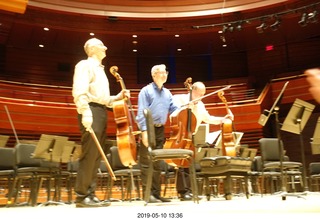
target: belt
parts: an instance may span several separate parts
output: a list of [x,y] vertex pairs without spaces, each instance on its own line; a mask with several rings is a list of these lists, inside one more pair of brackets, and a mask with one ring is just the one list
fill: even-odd
[[105,105],[93,102],[89,102],[89,105],[95,107],[99,107],[106,108],[106,106]]
[[154,124],[154,126],[158,128],[163,126],[163,124]]

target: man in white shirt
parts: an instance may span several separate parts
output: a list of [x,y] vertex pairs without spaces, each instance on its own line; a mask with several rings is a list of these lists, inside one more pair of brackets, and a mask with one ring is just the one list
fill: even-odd
[[[186,94],[181,94],[173,95],[173,99],[175,103],[179,106],[183,106],[187,105],[191,110],[191,112],[195,115],[197,122],[194,134],[196,133],[199,126],[203,121],[205,123],[219,125],[223,123],[225,119],[229,119],[233,120],[234,117],[231,111],[224,117],[219,117],[210,115],[201,99],[205,95],[206,91],[205,85],[201,82],[195,82],[191,87],[191,97],[190,93]],[[178,173],[176,184],[176,188],[181,200],[186,201],[192,199],[192,193],[190,185],[189,173],[187,168],[179,168]],[[193,100],[198,100],[194,102]]]
[[104,145],[106,137],[106,124],[107,120],[106,107],[110,107],[113,102],[129,96],[129,91],[125,90],[122,91],[115,96],[110,96],[109,83],[104,70],[104,66],[102,65],[102,61],[106,56],[106,52],[107,48],[102,41],[96,38],[91,38],[84,45],[84,50],[87,54],[88,58],[77,63],[74,73],[72,94],[77,108],[79,125],[81,133],[82,149],[82,153],[80,158],[75,187],[76,196],[76,207],[98,207],[109,206],[110,202],[107,201],[101,202],[95,195],[97,175],[101,160],[101,155],[92,137],[90,132],[94,132],[101,145]]

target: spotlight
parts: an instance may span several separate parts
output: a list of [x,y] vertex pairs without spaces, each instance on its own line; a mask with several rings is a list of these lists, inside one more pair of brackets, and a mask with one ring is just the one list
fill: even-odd
[[266,28],[267,30],[268,26],[265,22],[263,22],[257,27],[256,28],[257,32],[259,33],[263,33]]
[[225,33],[228,29],[229,28],[225,25],[223,25],[222,33]]
[[278,30],[278,28],[279,28],[281,23],[281,19],[280,18],[276,16],[276,21],[274,23],[270,25],[270,28],[274,31]]
[[236,25],[236,29],[237,31],[241,31],[242,30],[242,26],[241,23],[239,23]]
[[308,13],[307,20],[308,18],[308,22],[313,23],[317,23],[318,22],[317,15],[318,17],[318,13],[315,9],[315,11]]
[[303,13],[301,19],[297,22],[303,27],[305,27],[307,24],[307,15],[305,12]]

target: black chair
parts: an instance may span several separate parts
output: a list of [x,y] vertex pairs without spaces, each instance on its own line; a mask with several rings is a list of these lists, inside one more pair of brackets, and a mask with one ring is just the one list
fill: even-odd
[[[303,188],[302,171],[301,173],[302,164],[303,163],[299,162],[290,161],[288,156],[283,156],[284,152],[280,152],[282,151],[278,148],[283,148],[283,142],[278,140],[278,138],[260,138],[259,141],[260,150],[262,162],[262,177],[268,176],[270,171],[279,174],[280,172],[280,184],[283,192],[287,192],[287,187],[289,184],[294,191],[295,189],[295,184],[298,183],[302,186],[300,187]],[[297,177],[299,180],[297,183],[295,180]],[[264,182],[264,180],[261,181]]]
[[[120,183],[121,195],[121,200],[123,201],[125,200],[140,199],[140,181],[141,171],[138,165],[135,165],[131,168],[128,167],[123,165],[120,159],[118,148],[117,146],[112,146],[110,149],[110,165],[113,171],[116,178]],[[109,194],[110,199],[112,195],[112,188],[114,187],[114,183],[111,179]],[[137,192],[137,197],[135,198],[132,197],[132,192],[135,187]],[[126,194],[127,197],[125,197],[125,192]]]
[[155,136],[154,125],[152,117],[149,109],[144,109],[144,115],[146,119],[147,123],[148,142],[149,144],[148,151],[149,149],[149,157],[150,161],[148,169],[148,175],[147,182],[144,194],[145,205],[147,205],[149,201],[151,190],[153,171],[153,163],[160,160],[169,160],[182,159],[186,160],[189,164],[189,171],[193,196],[193,201],[198,203],[198,190],[197,185],[196,172],[194,158],[194,153],[192,150],[184,149],[158,149],[152,150],[155,146]]
[[[37,204],[38,194],[41,187],[41,183],[44,178],[49,179],[54,178],[54,175],[57,174],[58,168],[50,165],[44,167],[41,159],[37,159],[32,157],[34,150],[35,152],[36,145],[30,144],[18,144],[15,146],[16,154],[16,165],[15,176],[14,180],[12,184],[12,189],[8,196],[8,206],[17,205],[27,205],[34,206]],[[19,196],[23,182],[24,182],[24,188],[29,188],[29,195],[28,199],[26,203],[19,203]],[[49,195],[50,189],[48,189],[48,199]],[[14,195],[14,202],[11,200]]]
[[311,191],[320,191],[320,162],[311,162],[309,165],[309,175],[310,185]]
[[15,153],[15,148],[0,148],[0,179],[6,180],[7,184],[7,185],[5,189],[7,191],[7,195],[8,194],[12,193],[13,189],[13,183],[15,175],[16,160]]

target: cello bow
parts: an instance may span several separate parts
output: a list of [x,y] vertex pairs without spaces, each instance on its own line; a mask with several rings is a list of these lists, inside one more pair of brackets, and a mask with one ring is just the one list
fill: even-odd
[[191,99],[188,103],[181,106],[182,107],[188,106],[190,103],[196,102],[202,99],[217,93],[221,92],[230,88],[232,86],[230,85],[227,86],[212,92],[196,99],[192,100]]
[[89,131],[94,141],[95,142],[98,149],[104,161],[108,171],[113,180],[116,181],[116,178],[114,173],[112,169],[104,152],[99,141],[96,136],[93,130],[92,129],[91,127],[89,130]]

